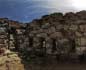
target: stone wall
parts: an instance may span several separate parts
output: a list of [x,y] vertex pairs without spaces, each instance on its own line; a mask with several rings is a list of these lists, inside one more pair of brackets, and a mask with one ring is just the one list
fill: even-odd
[[[78,55],[86,54],[86,11],[79,11],[81,12],[72,13],[74,12],[64,13],[66,14],[59,13],[55,13],[48,15],[43,16],[41,19],[36,19],[29,23],[23,24],[24,23],[20,23],[16,21],[9,20],[6,18],[0,18],[0,51],[3,50],[8,50],[8,49],[12,51],[14,50],[15,51],[20,53],[21,55],[23,52],[23,57],[24,55],[26,60],[26,57],[31,56],[31,57],[40,56],[52,55],[56,55],[61,54],[59,55],[65,54],[66,56],[66,54],[70,55],[72,53]],[[3,55],[4,51],[3,53],[1,55]],[[21,65],[20,63],[19,65]],[[4,70],[3,68],[2,70]],[[3,47],[5,48],[2,48]],[[1,58],[2,56],[0,57]],[[5,65],[6,67],[6,64]]]
[[[64,15],[60,13],[56,13],[49,15],[44,16],[40,19],[33,20],[31,23],[32,24],[27,24],[26,33],[24,37],[24,47],[26,44],[26,46],[29,50],[29,46],[30,48],[32,47],[36,49],[39,48],[45,48],[47,53],[52,53],[52,51],[54,51],[53,54],[54,52],[57,53],[67,53],[71,52],[70,53],[73,51],[74,53],[74,50],[76,54],[78,50],[80,52],[82,53],[80,54],[85,53],[86,49],[85,46],[86,48],[86,36],[85,38],[86,34],[85,36],[86,32],[86,19],[85,21],[86,15],[85,17],[86,11],[79,11],[81,12],[74,13],[70,12],[65,14]],[[27,39],[27,43],[26,41]]]
[[13,27],[9,26],[9,22],[5,22],[7,21],[9,21],[4,19],[2,20],[4,21],[0,20],[0,70],[24,70],[24,63],[23,65],[22,60],[18,55],[18,53],[15,53],[19,51],[12,52],[16,47],[16,41],[17,43],[16,37],[15,39],[16,33],[15,34],[14,29],[17,27]]

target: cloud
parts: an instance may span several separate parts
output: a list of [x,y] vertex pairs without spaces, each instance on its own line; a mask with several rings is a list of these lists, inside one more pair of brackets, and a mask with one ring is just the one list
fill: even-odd
[[[48,9],[46,10],[50,13],[55,12],[60,12],[58,11],[63,12],[76,11],[76,8],[73,6],[72,1],[68,0],[30,0],[32,1],[28,0],[24,0],[27,2],[34,2],[36,4],[32,6],[36,8],[43,8]],[[27,6],[27,8],[28,8],[28,7]]]
[[62,12],[75,11],[75,9],[70,0],[47,0],[47,4],[41,7],[44,7],[48,9],[49,9],[50,12],[58,12],[58,11]]
[[73,6],[78,10],[86,10],[86,0],[71,0]]

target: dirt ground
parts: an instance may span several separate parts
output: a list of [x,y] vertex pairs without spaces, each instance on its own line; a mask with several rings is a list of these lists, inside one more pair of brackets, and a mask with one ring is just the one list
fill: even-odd
[[31,65],[27,65],[26,69],[24,70],[86,70],[86,64],[64,64],[60,63],[62,64],[54,64],[42,65],[36,65],[38,64]]
[[25,64],[25,70],[86,70],[86,62],[81,63],[77,61],[78,62],[65,62],[67,61],[61,62],[57,62],[56,60],[50,61],[45,61],[43,60],[42,62],[38,61],[35,62],[35,61],[31,63],[27,64]]

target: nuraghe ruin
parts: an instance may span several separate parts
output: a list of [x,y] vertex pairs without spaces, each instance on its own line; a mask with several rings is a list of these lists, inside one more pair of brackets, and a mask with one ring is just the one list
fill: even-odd
[[[20,53],[18,51],[25,49],[26,49],[28,57],[31,56],[31,57],[42,56],[54,55],[56,56],[60,55],[64,56],[61,58],[65,58],[67,56],[72,59],[74,57],[75,60],[78,59],[78,56],[83,55],[84,55],[84,58],[86,58],[85,55],[86,57],[86,11],[81,11],[76,13],[70,12],[65,14],[59,13],[55,13],[48,15],[43,16],[41,19],[36,19],[29,23],[24,24],[19,22],[10,20],[6,18],[0,18],[0,68],[3,68],[1,70],[24,70],[23,68],[24,68],[21,62],[21,60],[16,53]],[[22,68],[23,69],[14,69],[15,67],[16,65],[18,68]],[[10,68],[8,69],[3,69],[5,68]],[[17,50],[14,52],[12,51]]]

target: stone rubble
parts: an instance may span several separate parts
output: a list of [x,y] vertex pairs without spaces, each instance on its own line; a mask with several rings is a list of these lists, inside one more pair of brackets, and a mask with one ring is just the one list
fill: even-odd
[[[23,67],[21,63],[19,62],[21,61],[19,57],[16,56],[16,54],[14,54],[8,56],[4,56],[4,52],[9,49],[10,50],[12,51],[15,50],[18,52],[25,49],[28,52],[25,54],[24,55],[28,54],[29,57],[30,53],[32,55],[36,55],[40,54],[45,55],[51,54],[55,55],[60,54],[72,54],[73,52],[74,56],[76,53],[77,55],[86,54],[86,22],[86,11],[80,11],[75,13],[71,12],[63,14],[61,13],[55,13],[48,15],[43,16],[41,19],[34,19],[32,22],[24,24],[17,21],[10,20],[6,18],[0,18],[0,56],[1,54],[0,61],[2,63],[0,63],[2,67],[0,67],[1,69],[0,70],[6,70],[8,69],[3,69],[6,68],[6,62],[8,62],[7,66],[9,67],[10,65],[10,69],[9,70],[13,70],[13,68],[17,68],[16,66],[20,65],[19,68],[22,68],[22,69],[14,69],[16,70],[20,70],[24,69],[22,67]],[[17,59],[19,60],[15,60],[16,59]],[[15,55],[15,57],[13,56]],[[10,62],[9,60],[10,58]],[[12,62],[11,60],[12,58]],[[18,61],[18,63],[16,62]]]
[[21,62],[21,60],[18,56],[18,55],[13,52],[10,52],[8,49],[4,54],[4,56],[0,56],[0,70],[24,70],[24,66]]

